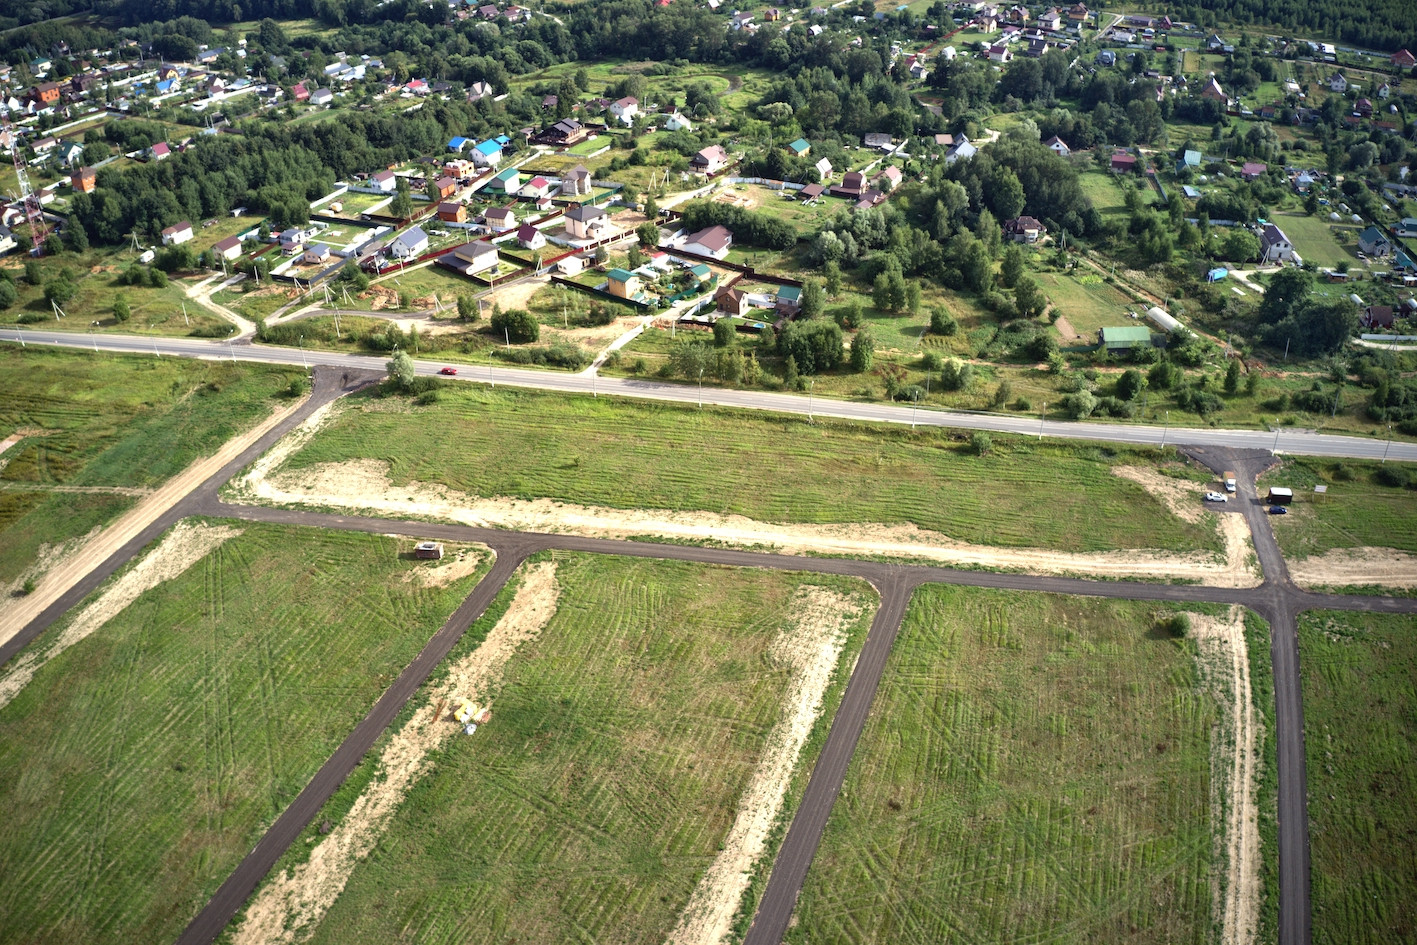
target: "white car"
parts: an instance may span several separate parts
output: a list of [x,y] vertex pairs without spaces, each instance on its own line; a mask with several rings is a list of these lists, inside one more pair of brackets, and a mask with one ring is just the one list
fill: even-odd
[[1206,492],[1204,495],[1204,500],[1210,502],[1218,502],[1223,503],[1228,501],[1228,497],[1224,494],[1216,492]]

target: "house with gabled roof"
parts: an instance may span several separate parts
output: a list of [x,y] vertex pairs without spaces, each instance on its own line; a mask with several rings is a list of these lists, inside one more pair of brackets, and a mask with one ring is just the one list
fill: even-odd
[[509,207],[488,209],[483,216],[489,228],[496,233],[501,233],[515,228],[517,224],[515,212]]
[[1244,180],[1249,181],[1257,180],[1267,172],[1267,165],[1260,162],[1243,162],[1241,170],[1241,175]]
[[633,300],[640,294],[641,286],[640,277],[634,273],[618,268],[613,268],[607,275],[608,282],[607,286],[609,294],[618,298]]
[[1392,54],[1390,58],[1391,64],[1399,68],[1405,69],[1409,69],[1417,64],[1417,58],[1410,52],[1404,48]]
[[389,255],[396,259],[411,259],[421,255],[427,251],[429,246],[429,237],[421,227],[414,226],[392,240],[388,247]]
[[716,225],[698,231],[688,236],[681,248],[685,252],[721,259],[726,258],[731,247],[733,238],[732,233],[726,226]]
[[233,261],[241,255],[242,249],[241,240],[236,236],[230,236],[219,241],[213,245],[212,249],[218,258],[229,261]]
[[1342,72],[1335,72],[1329,81],[1329,85],[1330,91],[1338,93],[1346,92],[1350,84]]
[[800,157],[805,157],[810,153],[811,145],[805,138],[799,138],[787,145],[787,149],[795,156]]
[[1058,136],[1054,135],[1048,141],[1044,142],[1045,146],[1059,155],[1066,157],[1071,153],[1067,144]]
[[560,194],[570,196],[588,195],[592,192],[592,174],[584,165],[578,165],[562,176],[560,187]]
[[1042,223],[1030,216],[1021,216],[1017,218],[1006,221],[1002,229],[1005,236],[1014,242],[1023,243],[1035,243],[1046,234],[1046,229]]
[[450,223],[465,223],[467,219],[467,206],[455,201],[445,201],[439,203],[436,212],[437,217],[440,221]]
[[510,167],[498,173],[487,186],[491,189],[495,189],[509,195],[517,193],[521,186],[521,173],[516,167]]
[[699,173],[708,174],[716,173],[724,168],[729,162],[729,156],[723,147],[719,145],[713,145],[699,151],[690,162],[692,168]]
[[542,231],[529,223],[523,223],[517,230],[516,239],[519,246],[526,249],[540,249],[546,245],[546,237]]
[[1269,264],[1291,261],[1294,257],[1294,248],[1292,243],[1279,227],[1273,224],[1266,224],[1262,229],[1260,237],[1261,257],[1262,261]]
[[1378,227],[1370,225],[1361,232],[1358,237],[1358,246],[1361,251],[1371,256],[1386,256],[1392,254],[1394,242]]
[[628,96],[611,103],[608,110],[611,115],[626,125],[632,124],[635,117],[639,112],[639,104],[638,99],[632,96]]
[[471,275],[497,268],[499,260],[496,246],[488,242],[479,241],[460,246],[438,257],[438,263],[466,275]]
[[160,234],[162,245],[167,246],[179,245],[193,239],[194,233],[191,222],[185,220],[163,229]]
[[583,240],[596,240],[608,235],[610,221],[605,211],[601,208],[586,203],[572,208],[565,213],[566,231],[571,238]]
[[1133,172],[1137,166],[1137,159],[1135,155],[1125,152],[1117,152],[1112,155],[1110,162],[1110,170],[1114,173],[1120,174]]

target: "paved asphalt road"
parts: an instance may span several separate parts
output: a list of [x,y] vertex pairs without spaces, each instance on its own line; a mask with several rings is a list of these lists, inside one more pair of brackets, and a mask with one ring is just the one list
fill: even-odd
[[[1309,884],[1302,711],[1294,615],[1312,606],[1417,614],[1417,600],[1310,594],[1291,584],[1267,519],[1253,491],[1254,476],[1273,459],[1260,451],[1244,453],[1210,447],[1189,451],[1214,468],[1241,471],[1239,505],[1251,525],[1266,581],[1259,589],[1096,581],[946,569],[844,559],[798,557],[733,550],[528,533],[224,504],[218,500],[217,489],[321,403],[370,381],[372,375],[356,375],[349,359],[331,356],[346,371],[317,370],[314,392],[308,404],[175,506],[163,522],[192,514],[383,533],[416,531],[422,537],[484,542],[499,552],[494,568],[388,690],[252,850],[178,939],[184,945],[214,941],[284,852],[317,813],[402,707],[529,554],[546,549],[694,561],[711,564],[852,575],[872,582],[883,599],[797,813],[782,844],[746,941],[768,945],[781,941],[867,717],[894,640],[914,587],[931,582],[1117,598],[1245,604],[1271,622],[1279,725],[1281,945],[1307,945],[1309,938]],[[74,589],[72,605],[143,547],[137,540],[105,562]],[[56,604],[15,638],[30,641],[62,613]],[[13,641],[0,655],[1,665],[18,648]],[[566,375],[532,375],[537,381]]]
[[[1009,433],[1149,445],[1188,444],[1362,459],[1389,459],[1417,462],[1417,444],[1371,438],[1280,430],[1277,434],[1259,431],[1046,421],[1029,416],[920,410],[893,404],[822,399],[799,395],[695,386],[483,365],[458,365],[460,380],[578,393],[604,393],[637,398],[706,404],[857,420],[977,429]],[[105,351],[258,361],[281,364],[330,365],[343,369],[384,371],[383,358],[251,344],[234,344],[191,338],[150,338],[122,335],[8,328],[0,332],[0,341],[70,346]],[[442,366],[442,362],[418,361],[418,373],[432,376]]]

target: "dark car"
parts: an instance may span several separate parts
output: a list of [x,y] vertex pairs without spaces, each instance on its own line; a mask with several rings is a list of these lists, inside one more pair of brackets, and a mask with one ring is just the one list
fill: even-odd
[[1268,513],[1272,515],[1280,515],[1287,514],[1288,510],[1286,507],[1278,505],[1273,505],[1268,508]]
[[448,366],[440,369],[439,373],[443,375],[455,375],[458,373],[455,367]]

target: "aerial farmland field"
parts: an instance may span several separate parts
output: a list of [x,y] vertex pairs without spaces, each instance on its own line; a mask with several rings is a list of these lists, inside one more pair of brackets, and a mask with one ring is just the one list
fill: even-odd
[[1156,631],[1156,605],[926,585],[912,601],[844,785],[801,895],[790,942],[940,942],[958,935],[984,941],[1063,941],[1207,942],[1210,931],[1212,833],[1207,809],[1209,741],[1216,705],[1198,685],[1190,644]]
[[[496,676],[464,690],[491,704],[491,719],[470,738],[455,730],[430,753],[431,766],[407,795],[315,929],[311,942],[480,939],[554,943],[576,940],[658,943],[684,928],[689,903],[716,905],[725,928],[747,889],[723,879],[758,874],[771,859],[770,815],[756,825],[761,856],[744,854],[742,823],[753,823],[775,792],[789,811],[800,794],[874,609],[874,596],[859,582],[673,562],[558,554],[530,567],[504,622],[524,606],[545,605],[548,574],[555,576],[551,610],[523,636]],[[249,911],[271,929],[309,920],[308,900],[261,893]],[[503,639],[495,628],[481,645],[452,656],[454,677]],[[802,740],[797,762],[779,756],[785,730]],[[250,915],[231,940],[260,941]],[[801,712],[803,692],[818,693],[821,714]],[[778,770],[775,791],[763,791],[763,770]],[[540,580],[544,591],[523,603],[523,593]],[[412,714],[416,721],[438,707],[420,704]]]
[[453,612],[491,560],[485,549],[469,548],[438,566],[411,560],[411,541],[289,527],[185,520],[147,555],[114,579],[11,662],[0,677],[0,806],[6,811],[0,846],[0,942],[170,942],[389,684]]

